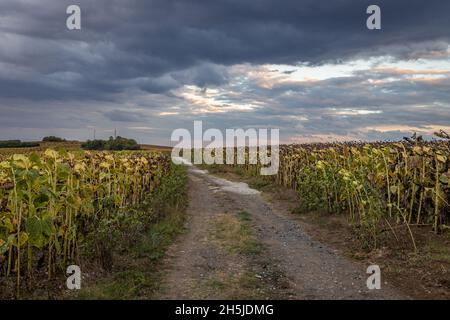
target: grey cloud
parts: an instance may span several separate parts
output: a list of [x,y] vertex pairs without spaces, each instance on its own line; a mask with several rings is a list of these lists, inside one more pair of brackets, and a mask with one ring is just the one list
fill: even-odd
[[142,114],[138,112],[134,112],[123,110],[114,110],[103,113],[105,114],[103,115],[112,121],[123,122],[140,122],[144,120],[145,120],[145,118]]
[[229,76],[226,68],[221,65],[217,65],[209,63],[203,63],[203,64],[184,70],[172,73],[172,77],[179,80],[182,84],[192,84],[200,87],[215,86],[219,86],[227,83]]

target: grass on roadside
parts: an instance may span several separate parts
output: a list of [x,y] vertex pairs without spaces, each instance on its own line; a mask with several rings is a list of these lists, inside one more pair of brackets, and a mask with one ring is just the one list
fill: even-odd
[[218,241],[220,245],[227,249],[230,253],[234,253],[248,255],[254,255],[261,252],[261,245],[257,242],[250,225],[251,218],[249,213],[244,211],[240,211],[237,216],[229,214],[223,214],[216,217],[216,227],[213,231],[213,238]]
[[222,214],[217,216],[215,222],[215,227],[211,232],[211,237],[212,241],[222,248],[229,254],[237,259],[244,267],[240,272],[226,273],[216,273],[215,278],[206,283],[208,287],[226,293],[227,299],[279,299],[287,296],[286,285],[286,280],[281,272],[277,267],[276,261],[271,258],[266,254],[266,248],[263,244],[259,242],[253,230],[251,213],[245,211],[241,211],[234,214]]
[[93,284],[89,284],[81,290],[77,296],[78,299],[136,299],[151,298],[154,292],[159,289],[161,273],[158,269],[158,264],[164,256],[167,248],[172,242],[175,236],[179,234],[182,230],[184,222],[184,212],[173,210],[162,220],[151,226],[136,247],[130,248],[129,252],[121,256],[117,260],[113,271],[104,278],[97,281]]

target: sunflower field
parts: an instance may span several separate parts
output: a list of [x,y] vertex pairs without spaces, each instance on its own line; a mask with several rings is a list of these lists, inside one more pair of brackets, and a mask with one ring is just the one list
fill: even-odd
[[0,162],[0,277],[15,277],[19,289],[23,279],[31,280],[38,264],[43,265],[49,278],[59,270],[64,270],[68,263],[77,261],[80,245],[90,227],[123,211],[127,207],[137,205],[158,186],[170,170],[170,157],[166,154],[147,151],[137,152],[84,152],[80,151],[68,152],[49,149],[41,153],[15,154],[1,155]]

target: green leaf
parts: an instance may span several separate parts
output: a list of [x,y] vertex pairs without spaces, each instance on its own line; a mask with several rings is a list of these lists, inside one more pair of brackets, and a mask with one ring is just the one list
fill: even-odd
[[55,238],[55,242],[54,242],[57,253],[60,254],[62,250],[61,249],[61,245],[58,240],[59,239]]
[[5,218],[3,221],[4,226],[5,226],[9,233],[13,232],[14,231],[14,227],[12,222],[11,222],[10,218]]
[[391,189],[391,194],[396,194],[398,190],[398,187],[394,185],[395,186],[391,186],[390,191]]
[[38,154],[34,153],[32,153],[29,157],[32,162],[39,165],[40,164],[41,164],[40,156]]
[[[28,237],[29,238],[27,233],[22,231],[22,232],[19,233],[19,237],[17,237],[17,234],[13,235],[10,236],[12,245],[18,247],[18,246],[22,246],[28,241]],[[14,237],[11,237],[12,236]]]
[[48,242],[48,239],[51,234],[52,229],[51,228],[51,224],[50,226],[48,220],[43,220],[35,216],[31,216],[33,217],[28,218],[26,222],[26,229],[29,235],[29,240],[32,245],[41,248]]
[[441,175],[440,178],[440,182],[444,184],[449,184],[450,178],[450,173],[445,173]]
[[2,254],[6,252],[8,250],[9,244],[8,242],[0,238],[0,254]]

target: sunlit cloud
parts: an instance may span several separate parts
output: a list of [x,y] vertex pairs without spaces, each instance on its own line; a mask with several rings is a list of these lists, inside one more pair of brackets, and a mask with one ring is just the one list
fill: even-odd
[[170,116],[177,115],[180,113],[176,112],[161,112],[157,115],[162,116]]
[[409,133],[413,133],[415,132],[421,134],[432,135],[436,132],[442,130],[450,132],[450,126],[440,125],[434,125],[414,126],[410,126],[399,124],[394,125],[377,125],[368,127],[360,128],[359,129],[360,132],[365,133],[371,131],[375,131],[384,133],[389,132],[399,131]]
[[185,86],[177,90],[177,95],[187,101],[191,106],[191,110],[193,114],[206,113],[223,113],[231,111],[251,111],[259,107],[258,102],[250,103],[244,100],[237,102],[232,100],[233,92],[228,92],[225,90],[209,89],[205,89],[194,86]]
[[146,131],[150,131],[155,130],[155,128],[142,126],[139,126],[135,127],[126,127],[131,130]]
[[335,108],[331,108],[331,110],[333,110],[332,114],[346,116],[358,116],[362,115],[381,114],[382,112],[382,110],[377,110],[351,109],[342,109],[338,110]]

